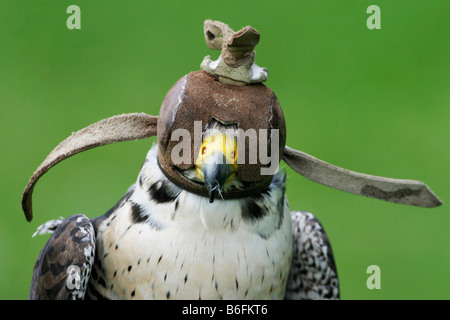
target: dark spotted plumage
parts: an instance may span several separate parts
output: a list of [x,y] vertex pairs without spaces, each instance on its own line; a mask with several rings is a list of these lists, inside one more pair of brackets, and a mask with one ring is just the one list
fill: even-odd
[[147,219],[147,215],[146,217],[145,212],[141,205],[132,202],[131,205],[131,213],[132,223],[144,223]]
[[149,190],[150,195],[150,199],[158,203],[169,203],[175,200],[178,196],[181,190],[175,187],[172,183],[165,179],[163,180],[157,181],[156,183],[152,184]]
[[280,221],[281,222],[282,215],[285,198],[285,188],[286,178],[285,174],[278,174],[274,176],[274,177],[270,186],[264,190],[257,194],[246,198],[243,200],[241,205],[243,218],[255,221],[259,220],[267,214],[271,207],[266,205],[267,199],[271,199],[272,195],[271,192],[274,190],[280,190],[280,195],[276,197],[276,202],[277,212],[279,213]]
[[87,217],[83,215],[74,215],[62,221],[39,255],[34,268],[30,291],[29,299],[61,299],[68,300],[83,299],[94,260],[95,244],[95,238],[93,226]]
[[301,211],[291,212],[293,224],[294,248],[294,259],[286,293],[286,299],[340,299],[339,287],[337,271],[331,246],[328,238],[322,226],[315,216],[308,212]]
[[262,198],[262,195],[257,195],[245,200],[242,204],[241,207],[243,214],[243,218],[249,220],[257,220],[264,216],[267,212],[266,208],[260,203],[256,203],[258,202],[256,201],[261,202]]
[[[285,173],[276,173],[270,187],[258,194],[245,198],[225,201],[218,199],[211,205],[207,199],[180,189],[169,181],[160,170],[156,160],[157,151],[155,146],[149,153],[136,182],[126,193],[124,197],[104,215],[90,220],[81,215],[70,217],[61,222],[48,224],[48,231],[52,231],[59,225],[40,254],[34,270],[30,295],[30,299],[195,299],[281,299],[326,299],[339,297],[336,269],[328,239],[320,224],[311,213],[299,212],[290,213],[285,194]],[[71,264],[79,266],[81,276],[79,290],[70,290],[66,282]]]

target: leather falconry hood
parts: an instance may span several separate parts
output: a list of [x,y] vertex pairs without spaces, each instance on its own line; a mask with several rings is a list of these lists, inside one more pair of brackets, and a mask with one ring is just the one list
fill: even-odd
[[[254,48],[259,42],[260,32],[249,26],[235,32],[222,22],[207,20],[204,23],[204,33],[207,46],[211,49],[221,50],[221,54],[215,62],[208,55],[201,64],[202,71],[191,72],[177,81],[167,94],[162,104],[158,117],[142,113],[123,114],[102,120],[76,132],[60,143],[47,157],[33,174],[24,191],[22,198],[22,208],[28,221],[32,221],[32,193],[39,178],[59,162],[73,155],[92,148],[117,142],[142,139],[157,135],[158,145],[158,162],[161,169],[172,182],[182,188],[200,195],[208,196],[207,189],[203,184],[189,180],[179,172],[193,166],[198,150],[195,137],[191,140],[190,161],[175,163],[171,158],[179,139],[174,139],[173,133],[178,129],[183,129],[192,134],[198,129],[202,133],[213,119],[222,123],[235,125],[244,132],[248,130],[265,131],[267,135],[267,146],[259,144],[257,149],[264,148],[271,155],[280,155],[276,159],[283,160],[296,172],[311,180],[346,192],[403,204],[425,207],[436,207],[442,203],[422,181],[394,179],[363,174],[338,167],[286,146],[286,130],[284,116],[275,94],[266,86],[261,83],[267,79],[268,71],[255,64]],[[262,174],[260,170],[267,167],[268,163],[261,163],[259,156],[256,162],[238,164],[238,176],[245,186],[244,190],[234,190],[222,193],[223,199],[244,197],[262,190],[270,184],[273,174]],[[247,147],[242,152],[249,160],[249,151]]]

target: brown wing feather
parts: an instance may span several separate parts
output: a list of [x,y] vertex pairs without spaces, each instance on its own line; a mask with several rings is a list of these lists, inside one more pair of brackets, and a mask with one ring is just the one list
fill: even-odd
[[95,246],[95,235],[93,227],[89,219],[83,215],[74,215],[64,220],[47,242],[38,257],[33,272],[29,298],[33,300],[62,299],[83,299],[93,262],[94,262]]

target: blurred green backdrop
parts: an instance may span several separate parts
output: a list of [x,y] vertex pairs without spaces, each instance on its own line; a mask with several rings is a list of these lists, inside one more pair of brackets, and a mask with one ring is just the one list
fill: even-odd
[[[235,30],[250,24],[262,33],[255,61],[271,71],[266,84],[276,92],[284,111],[288,129],[288,144],[329,162],[352,170],[396,178],[418,179],[426,182],[446,204],[438,208],[430,209],[409,207],[361,197],[334,190],[306,180],[287,168],[290,208],[312,211],[320,219],[328,233],[335,253],[343,299],[450,299],[449,183],[450,93],[450,1],[425,0],[257,1],[178,1],[0,0],[0,131],[1,135],[0,196],[0,299],[26,299],[35,259],[48,237],[30,238],[36,227],[49,219],[81,212],[94,217],[102,214],[116,203],[136,178],[147,151],[155,139],[122,143],[98,148],[71,158],[58,165],[38,183],[34,196],[35,219],[30,223],[26,222],[20,207],[21,193],[32,173],[51,150],[71,133],[103,118],[122,113],[143,112],[156,115],[167,90],[184,74],[196,70],[205,55],[218,56],[218,52],[209,52],[203,40],[203,21],[208,18],[226,22]],[[71,3],[81,7],[81,30],[68,30],[66,9]],[[373,3],[381,8],[381,30],[368,30],[366,8]],[[368,290],[366,268],[373,264],[381,267],[381,290]]]

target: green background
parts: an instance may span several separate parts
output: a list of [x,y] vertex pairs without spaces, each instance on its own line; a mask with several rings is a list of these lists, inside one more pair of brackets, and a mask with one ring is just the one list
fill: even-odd
[[[80,213],[94,217],[102,214],[115,204],[135,180],[147,151],[155,139],[109,145],[80,154],[61,163],[40,180],[34,194],[35,219],[30,223],[26,222],[20,207],[21,194],[31,174],[55,146],[73,132],[106,117],[129,112],[144,112],[156,115],[167,90],[184,74],[198,69],[203,57],[209,54],[215,59],[219,53],[207,50],[203,36],[203,21],[208,18],[225,22],[235,30],[250,24],[262,33],[256,56],[257,65],[268,67],[270,74],[266,83],[277,94],[287,121],[288,145],[336,165],[360,172],[390,177],[423,180],[446,204],[432,209],[404,206],[344,193],[309,181],[287,168],[288,180],[287,193],[291,208],[312,211],[322,222],[331,240],[336,259],[343,299],[450,299],[449,183],[450,93],[450,1],[351,0],[331,1],[202,1],[0,0],[0,129],[1,145],[0,168],[0,299],[26,299],[35,259],[48,237],[30,238],[36,227],[50,219]],[[366,8],[373,3],[381,7],[381,30],[368,30]],[[66,8],[74,3],[81,8],[81,30],[68,30]],[[366,286],[368,265],[378,265],[381,269],[381,290],[369,290]]]

